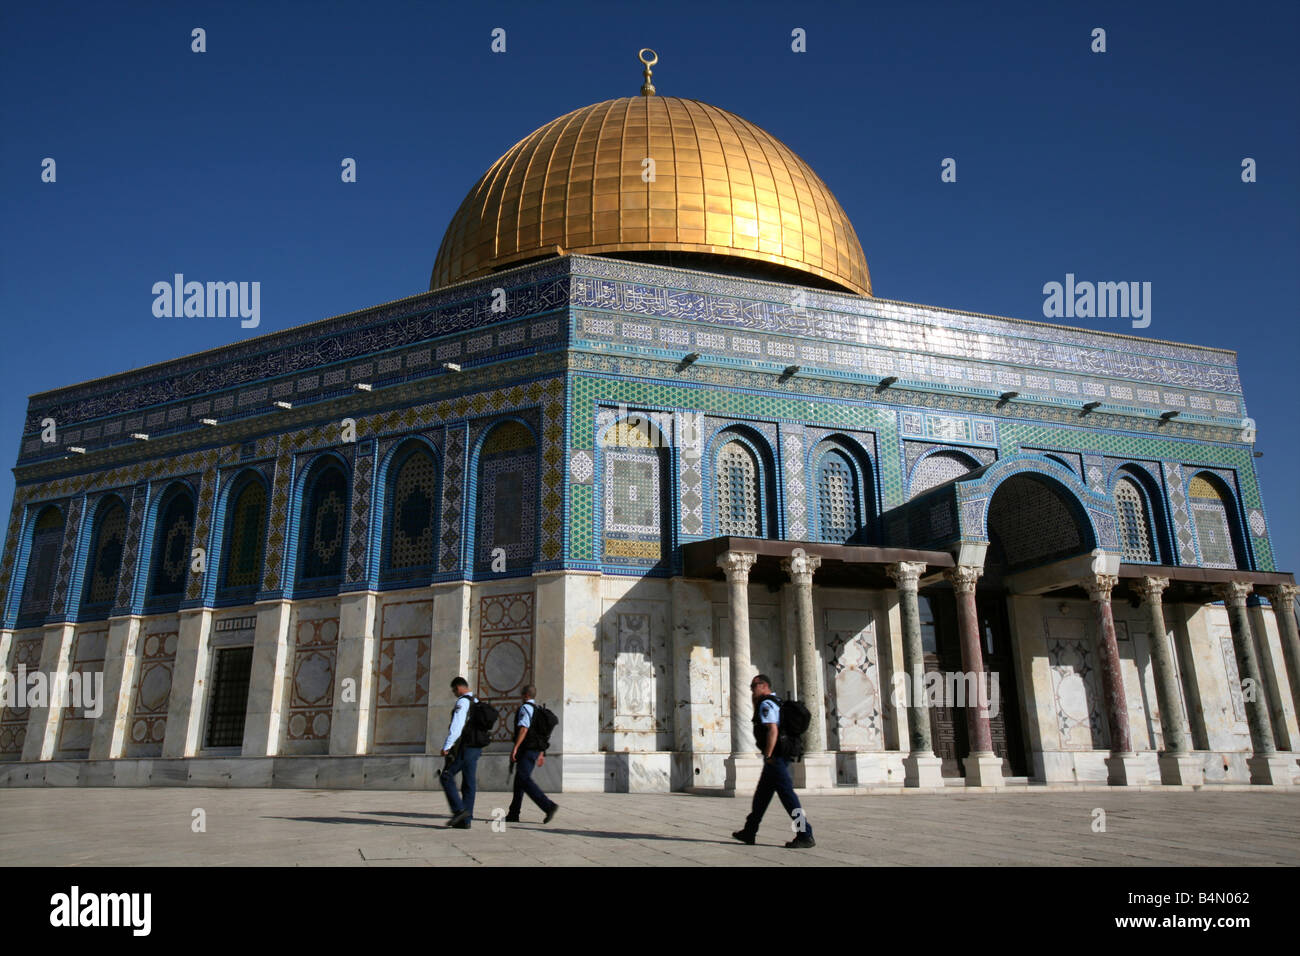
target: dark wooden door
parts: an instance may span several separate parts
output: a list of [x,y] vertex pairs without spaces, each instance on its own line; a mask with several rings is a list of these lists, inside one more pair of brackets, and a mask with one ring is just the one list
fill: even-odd
[[[1027,764],[1020,721],[1019,702],[1004,596],[992,594],[976,596],[985,674],[997,674],[997,708],[990,707],[990,730],[994,752],[1003,758],[1003,773],[1012,776],[1025,776]],[[948,688],[948,675],[963,673],[958,630],[955,595],[947,591],[937,591],[921,599],[922,636],[926,672],[936,671],[944,678],[940,686]],[[943,775],[951,777],[965,776],[961,760],[970,753],[966,708],[957,706],[950,693],[944,693],[938,705],[929,708],[932,737],[936,754],[943,762]],[[992,689],[992,678],[986,677],[986,688]]]

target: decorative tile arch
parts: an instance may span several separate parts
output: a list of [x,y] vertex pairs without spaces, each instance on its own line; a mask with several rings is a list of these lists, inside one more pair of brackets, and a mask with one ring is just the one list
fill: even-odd
[[780,532],[775,458],[769,441],[757,431],[743,424],[730,424],[716,430],[707,444],[704,457],[708,524],[714,535],[778,539]]
[[381,464],[377,512],[382,518],[371,531],[379,535],[380,583],[386,585],[415,585],[428,582],[435,570],[441,527],[441,465],[436,447],[424,435],[414,435],[401,440],[388,451]]
[[245,468],[235,473],[227,480],[219,502],[215,524],[217,531],[213,545],[214,557],[217,561],[216,598],[219,603],[252,603],[261,587],[264,570],[269,514],[270,488],[264,474],[257,468]]
[[[1105,483],[1115,502],[1121,548],[1125,555],[1123,560],[1132,563],[1148,563],[1173,566],[1177,561],[1170,532],[1171,525],[1168,504],[1159,480],[1149,468],[1138,462],[1119,462],[1111,471]],[[1149,556],[1144,560],[1138,560],[1141,550],[1140,542],[1141,536],[1132,531],[1136,519],[1145,519]]]
[[493,573],[493,552],[499,547],[505,554],[505,574],[530,573],[537,560],[538,530],[541,515],[538,479],[540,467],[540,444],[534,427],[519,416],[510,416],[494,420],[481,433],[473,448],[471,498],[473,502],[465,545],[469,552],[468,565],[476,573]]
[[1250,563],[1243,533],[1237,496],[1220,475],[1206,469],[1193,473],[1187,485],[1187,499],[1202,566],[1229,569],[1250,569]]
[[982,467],[981,463],[972,455],[963,449],[948,447],[940,447],[927,452],[918,458],[911,468],[908,478],[908,500],[914,499],[933,489]]
[[1071,509],[1076,510],[1081,528],[1092,543],[1087,547],[1119,555],[1118,525],[1111,497],[1086,488],[1072,470],[1042,455],[1023,454],[1010,456],[958,479],[953,484],[958,522],[958,541],[962,543],[988,544],[988,518],[992,498],[1003,482],[1017,475],[1036,475],[1051,481],[1066,493],[1063,499]]
[[596,551],[607,566],[663,571],[669,566],[673,545],[671,437],[664,417],[649,412],[634,410],[622,418],[616,418],[599,429],[596,439],[599,454],[597,484],[600,492],[597,497],[598,519],[593,525],[597,536]]
[[342,581],[347,548],[351,498],[351,470],[345,460],[333,452],[323,452],[314,457],[303,471],[296,490],[294,513],[296,517],[292,536],[294,576],[292,582],[293,597],[333,593],[337,591]]
[[809,449],[806,462],[807,486],[810,490],[810,532],[818,540],[836,543],[864,543],[869,539],[876,516],[874,500],[874,468],[869,454],[859,443],[846,436],[834,434],[822,438]]
[[118,494],[110,493],[102,496],[95,505],[83,572],[79,620],[100,620],[108,617],[117,596],[126,540],[128,512],[127,502]]
[[146,613],[175,610],[184,598],[191,573],[196,511],[196,496],[194,487],[188,481],[175,481],[168,484],[151,509],[148,557],[149,564],[142,576],[146,587],[144,609]]
[[27,541],[24,577],[21,587],[17,613],[17,627],[41,625],[49,614],[54,593],[67,516],[66,502],[43,504],[34,508]]

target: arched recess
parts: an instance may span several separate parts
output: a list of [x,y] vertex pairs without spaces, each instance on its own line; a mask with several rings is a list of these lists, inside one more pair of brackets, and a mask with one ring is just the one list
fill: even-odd
[[909,500],[981,467],[981,463],[972,456],[956,449],[943,448],[929,452],[920,458],[912,467],[909,477]]
[[263,578],[266,537],[268,528],[268,488],[264,475],[253,469],[246,469],[234,477],[227,487],[224,509],[217,596],[222,602],[253,601],[261,587]]
[[875,517],[873,472],[870,459],[857,444],[839,436],[830,436],[817,443],[810,452],[807,486],[810,490],[809,510],[812,515],[810,529],[817,540],[840,544],[867,544]]
[[730,426],[718,432],[711,440],[706,458],[712,505],[712,525],[717,536],[724,536],[777,539],[781,536],[776,505],[777,498],[776,471],[772,451],[766,439],[754,430],[743,426]]
[[64,533],[65,515],[63,508],[56,505],[47,505],[40,510],[33,523],[24,579],[18,611],[17,627],[40,625],[49,613]]
[[1188,483],[1187,500],[1201,558],[1201,565],[1205,567],[1233,569],[1250,569],[1248,554],[1243,535],[1236,496],[1220,476],[1208,471],[1203,471],[1194,475]]
[[386,464],[382,486],[382,544],[380,550],[380,583],[394,585],[427,583],[435,569],[440,524],[438,459],[432,446],[422,438],[412,437],[403,441],[391,451]]
[[298,515],[296,566],[297,570],[293,595],[331,593],[337,590],[342,578],[347,549],[350,518],[350,470],[342,459],[332,454],[323,454],[314,460],[306,471],[302,482]]
[[177,481],[168,486],[157,501],[145,604],[146,612],[153,613],[176,609],[184,598],[191,573],[195,507],[194,491],[187,483]]
[[117,596],[127,522],[127,507],[122,498],[114,493],[103,497],[96,505],[83,579],[83,590],[80,620],[102,620],[110,614]]
[[1003,480],[994,491],[988,507],[987,523],[989,546],[985,564],[1003,566],[1012,572],[1091,552],[1097,545],[1096,536],[1086,510],[1070,488],[1050,476],[1035,472],[1014,473]]
[[1175,563],[1164,500],[1160,486],[1147,470],[1135,464],[1125,464],[1116,468],[1110,478],[1110,490],[1115,503],[1122,560],[1127,563],[1141,563],[1171,565]]
[[652,567],[665,565],[671,553],[672,503],[669,441],[655,422],[646,414],[632,413],[608,426],[597,436],[601,455],[601,532],[600,553],[607,564]]
[[472,567],[477,572],[517,572],[531,568],[536,561],[538,517],[538,442],[532,429],[521,420],[512,418],[497,422],[481,437],[475,455],[476,496],[468,539],[472,552]]

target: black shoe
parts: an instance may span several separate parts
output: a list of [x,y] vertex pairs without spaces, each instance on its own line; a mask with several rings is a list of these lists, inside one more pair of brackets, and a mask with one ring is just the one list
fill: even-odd
[[464,821],[470,819],[470,814],[468,810],[461,810],[452,815],[447,824],[447,828],[454,828]]
[[517,823],[521,822],[519,816],[504,816],[504,822],[509,823]]
[[558,806],[553,806],[546,814],[543,823],[546,824],[550,823],[558,811]]
[[743,830],[740,830],[733,832],[732,837],[741,842],[748,845],[754,845],[755,841],[755,836]]
[[785,844],[786,848],[811,848],[816,846],[815,841],[811,836],[805,834],[801,834]]
[[472,822],[470,819],[466,819],[458,823],[452,825],[452,828],[467,830],[471,828]]

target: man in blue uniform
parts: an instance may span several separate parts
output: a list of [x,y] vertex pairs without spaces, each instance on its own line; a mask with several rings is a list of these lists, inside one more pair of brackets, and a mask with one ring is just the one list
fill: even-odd
[[532,729],[533,717],[536,712],[535,689],[534,685],[526,685],[523,689],[524,702],[516,713],[516,736],[510,759],[516,770],[512,801],[505,822],[518,822],[525,792],[545,814],[544,823],[551,822],[559,807],[546,796],[532,777],[534,767],[544,766],[545,755],[536,734]]
[[753,727],[755,742],[764,757],[764,766],[753,797],[752,808],[743,829],[733,832],[733,838],[753,846],[762,818],[775,792],[794,822],[795,838],[784,844],[788,848],[806,848],[815,846],[812,828],[805,815],[795,792],[790,771],[790,753],[796,742],[780,734],[780,700],[772,694],[770,678],[760,673],[751,682],[751,692],[754,703]]
[[[470,829],[476,793],[476,767],[483,748],[472,738],[475,730],[467,725],[470,705],[477,700],[469,693],[467,681],[462,677],[456,677],[450,686],[457,697],[453,710],[449,730],[440,752],[448,760],[440,776],[452,813],[447,827]],[[463,773],[460,794],[456,789],[454,777],[458,773]]]

